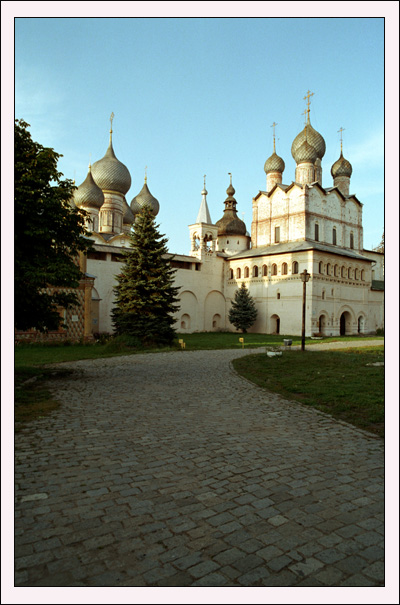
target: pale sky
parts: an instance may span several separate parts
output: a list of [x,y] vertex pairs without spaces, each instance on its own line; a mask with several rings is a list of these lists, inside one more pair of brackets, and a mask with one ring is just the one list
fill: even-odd
[[188,253],[190,249],[188,225],[196,221],[205,174],[210,214],[214,223],[222,217],[230,171],[233,176],[239,215],[251,230],[252,198],[266,187],[265,162],[273,150],[272,123],[276,122],[277,152],[287,164],[282,181],[289,185],[295,178],[295,163],[291,155],[291,143],[303,127],[307,90],[313,92],[310,109],[311,124],[322,134],[327,145],[323,165],[323,187],[333,186],[330,168],[340,155],[340,128],[343,128],[343,151],[353,168],[350,191],[363,203],[364,247],[369,249],[380,243],[384,225],[384,17],[331,18],[239,17],[88,17],[21,17],[15,19],[15,117],[30,123],[32,138],[62,154],[58,169],[79,186],[86,177],[88,166],[103,157],[108,145],[111,112],[114,116],[113,143],[117,158],[129,168],[133,182],[127,197],[128,204],[142,188],[146,165],[149,189],[160,203],[159,230],[169,238],[170,252]]

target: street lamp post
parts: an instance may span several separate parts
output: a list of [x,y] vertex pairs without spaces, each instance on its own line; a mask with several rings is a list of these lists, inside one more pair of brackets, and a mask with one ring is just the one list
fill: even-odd
[[303,283],[303,293],[302,316],[302,333],[301,350],[304,351],[305,349],[305,325],[306,303],[306,283],[309,281],[310,275],[307,271],[307,269],[303,269],[305,270],[300,274],[301,279]]

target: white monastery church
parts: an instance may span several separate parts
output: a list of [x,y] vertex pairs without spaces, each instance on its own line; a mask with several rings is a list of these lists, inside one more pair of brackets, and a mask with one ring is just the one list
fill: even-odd
[[[175,285],[179,286],[180,309],[177,313],[175,327],[179,333],[206,331],[236,331],[227,318],[236,291],[244,281],[258,308],[257,320],[249,332],[301,335],[303,286],[300,274],[305,270],[311,275],[307,284],[306,336],[373,333],[384,324],[383,253],[363,249],[362,204],[351,192],[352,166],[342,153],[331,169],[331,186],[323,185],[321,161],[325,153],[325,140],[310,124],[309,93],[305,127],[293,140],[291,152],[296,164],[294,180],[287,184],[283,184],[284,160],[276,154],[274,132],[274,152],[265,162],[266,190],[254,193],[251,236],[237,213],[237,203],[231,175],[222,217],[214,223],[209,212],[205,179],[201,202],[195,222],[189,226],[190,250],[189,255],[171,254],[171,265],[176,268]],[[130,170],[116,158],[113,147],[111,120],[110,143],[104,157],[92,165],[84,182],[75,190],[73,203],[90,213],[88,225],[94,244],[94,251],[88,253],[84,268],[90,288],[85,333],[112,332],[111,313],[114,297],[115,275],[121,271],[122,250],[129,246],[129,234],[137,214],[144,205],[150,205],[156,217],[160,204],[149,190],[146,176],[142,190],[128,203],[125,197],[131,186]]]

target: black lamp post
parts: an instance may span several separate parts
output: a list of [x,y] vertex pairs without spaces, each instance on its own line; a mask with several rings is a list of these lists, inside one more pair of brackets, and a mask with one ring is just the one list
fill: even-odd
[[305,349],[305,324],[306,302],[306,283],[309,281],[310,275],[307,271],[307,269],[303,269],[305,270],[300,274],[301,279],[303,283],[303,293],[302,316],[302,333],[301,350],[304,351]]

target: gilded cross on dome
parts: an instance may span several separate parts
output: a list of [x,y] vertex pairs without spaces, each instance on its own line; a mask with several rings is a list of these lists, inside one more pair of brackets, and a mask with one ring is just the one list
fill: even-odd
[[342,151],[342,145],[343,141],[342,137],[342,133],[345,129],[342,127],[336,132],[340,132],[340,136],[341,148],[341,153]]
[[110,118],[111,127],[110,129],[110,133],[112,133],[112,123],[114,118],[114,114],[112,111]]
[[273,129],[273,148],[274,154],[276,150],[275,149],[275,126],[278,124],[274,122],[271,126]]
[[308,89],[306,96],[305,95],[304,100],[307,99],[307,116],[309,122],[310,104],[310,99],[314,94],[315,93],[311,93]]

